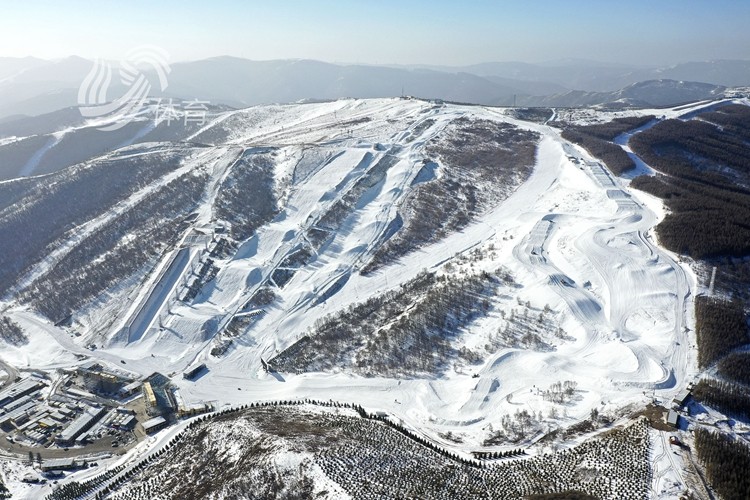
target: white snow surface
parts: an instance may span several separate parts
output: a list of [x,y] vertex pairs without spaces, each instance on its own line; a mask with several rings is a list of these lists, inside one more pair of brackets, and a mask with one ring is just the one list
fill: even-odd
[[[115,341],[92,352],[84,347],[85,333],[80,339],[21,308],[11,309],[8,314],[28,331],[31,348],[0,347],[0,357],[16,366],[49,369],[75,364],[77,353],[145,375],[158,371],[172,376],[186,402],[214,401],[218,406],[276,399],[310,398],[358,403],[372,411],[380,410],[442,443],[437,434],[450,431],[463,437],[463,444],[443,443],[467,451],[477,447],[502,417],[523,409],[548,415],[555,405],[559,416],[546,419],[547,426],[567,425],[587,417],[593,408],[614,414],[632,404],[675,395],[696,372],[694,354],[690,349],[692,296],[696,284],[690,269],[660,247],[649,234],[664,214],[660,201],[632,189],[601,166],[583,150],[562,140],[554,128],[515,120],[496,109],[472,106],[436,105],[417,100],[377,99],[249,108],[224,114],[206,127],[231,127],[228,142],[195,160],[212,160],[214,183],[224,175],[238,148],[278,145],[287,159],[278,163],[277,179],[286,181],[283,212],[242,245],[235,256],[219,263],[220,273],[190,304],[174,302],[162,329],[152,328],[131,342]],[[493,245],[495,256],[474,265],[484,270],[505,266],[520,286],[508,300],[497,299],[493,313],[471,325],[461,338],[468,346],[478,344],[505,322],[499,313],[527,300],[538,313],[547,304],[570,339],[548,352],[504,349],[488,356],[481,365],[457,366],[438,377],[417,379],[367,378],[345,373],[265,374],[260,363],[294,343],[321,317],[396,287],[425,270],[440,270],[457,255]],[[541,136],[533,175],[500,205],[484,213],[469,226],[366,277],[356,272],[368,259],[422,166],[424,143],[458,117],[496,120],[539,132]],[[368,152],[375,162],[394,144],[403,146],[383,183],[370,191],[333,239],[279,291],[279,299],[220,359],[210,355],[211,339],[202,337],[201,328],[209,320],[225,326],[291,250],[304,241],[303,231],[364,173],[356,168]],[[563,406],[544,400],[539,392],[564,379],[578,382],[575,400]],[[292,181],[291,170],[310,144],[324,145],[330,154],[313,164],[307,173]],[[345,273],[352,274],[341,290],[321,304],[311,307],[317,296]],[[199,362],[207,363],[208,372],[196,381],[183,380],[179,372]],[[210,222],[212,195],[200,213],[201,224]],[[427,118],[435,121],[414,137],[412,131]]]

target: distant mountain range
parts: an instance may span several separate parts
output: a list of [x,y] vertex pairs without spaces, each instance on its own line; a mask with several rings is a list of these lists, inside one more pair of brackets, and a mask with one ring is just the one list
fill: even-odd
[[[725,87],[750,85],[750,61],[732,60],[686,63],[664,68],[640,68],[575,60],[547,64],[507,63],[486,63],[462,67],[419,66],[405,67],[333,64],[310,60],[282,60],[258,61],[225,56],[196,61],[172,64],[168,87],[162,96],[186,99],[198,99],[236,107],[279,102],[292,102],[308,99],[364,98],[397,96],[403,93],[420,97],[489,105],[570,106],[610,104],[630,106],[669,105],[691,100],[711,98],[721,94]],[[79,86],[91,69],[94,62],[78,57],[71,57],[56,61],[49,61],[33,58],[0,58],[0,122],[16,115],[38,115],[75,105]],[[115,73],[107,97],[114,98],[124,93],[125,88]]]
[[[488,78],[503,78],[526,82],[545,83],[549,85],[557,85],[568,90],[578,90],[592,92],[609,92],[618,90],[638,82],[653,80],[671,80],[700,82],[729,87],[750,85],[750,60],[722,60],[684,63],[663,67],[639,67],[601,63],[582,60],[565,60],[543,64],[532,64],[517,62],[493,62],[461,67],[420,66],[420,68],[449,72],[465,72]],[[532,93],[540,96],[546,93]]]
[[572,91],[548,96],[533,96],[518,98],[517,105],[560,107],[581,107],[605,105],[609,108],[636,108],[671,106],[679,104],[702,100],[718,98],[722,96],[727,87],[718,85],[695,82],[659,79],[640,82],[629,85],[617,91],[605,92]]

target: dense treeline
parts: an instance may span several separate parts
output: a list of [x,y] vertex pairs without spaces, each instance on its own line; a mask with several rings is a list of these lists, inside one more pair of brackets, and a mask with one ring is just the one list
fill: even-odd
[[671,250],[699,258],[727,255],[742,256],[750,253],[750,148],[750,106],[726,106],[715,112],[700,114],[696,120],[666,120],[632,138],[630,144],[634,151],[649,165],[664,174],[653,177],[642,176],[635,179],[632,186],[664,199],[671,211],[658,226],[657,232],[662,244]]
[[693,388],[692,395],[696,400],[724,413],[745,416],[750,416],[750,390],[741,385],[729,382],[710,379],[703,379]]
[[608,122],[599,123],[590,125],[569,127],[566,130],[572,129],[591,136],[607,141],[611,141],[620,135],[643,126],[655,119],[653,115],[637,116],[615,118]]
[[[733,119],[744,121],[744,126],[725,127],[702,119],[707,115],[698,115],[698,119],[684,121],[675,119],[662,121],[650,129],[634,136],[631,140],[631,145],[643,160],[660,171],[674,176],[699,180],[710,179],[730,181],[738,174],[747,175],[750,171],[750,150],[746,142],[750,137],[750,107],[741,106],[749,111],[733,115]],[[716,121],[721,112],[708,114]]]
[[695,444],[698,457],[705,467],[706,475],[714,490],[725,500],[748,500],[750,492],[750,448],[745,444],[728,436],[699,427],[695,431]]
[[669,249],[698,259],[723,255],[741,256],[750,253],[750,227],[747,223],[750,218],[750,193],[720,188],[706,184],[662,175],[655,176],[640,176],[633,180],[631,186],[654,195],[663,199],[671,211],[656,228],[660,243]]
[[75,167],[52,175],[36,178],[31,186],[27,180],[22,182],[29,187],[20,197],[18,192],[11,196],[13,203],[0,210],[0,293],[7,291],[14,283],[20,273],[45,256],[49,250],[49,245],[69,231],[92,219],[150,183],[178,167],[186,151],[178,149],[168,153],[160,152],[132,157],[122,157],[116,156],[81,167]]
[[729,380],[750,386],[750,352],[735,352],[730,354],[719,362],[718,367],[718,374]]
[[173,247],[187,227],[185,219],[195,208],[203,195],[206,186],[207,176],[187,173],[148,195],[131,209],[126,211],[79,243],[43,275],[19,294],[20,300],[29,302],[40,312],[54,322],[62,321],[87,302],[122,280],[132,275],[161,255],[164,249]]
[[283,288],[294,275],[297,269],[302,267],[310,261],[314,255],[313,249],[309,245],[305,244],[300,246],[286,256],[272,274],[271,278],[274,284],[279,288]]
[[455,349],[450,341],[477,316],[488,312],[489,303],[482,299],[491,296],[504,278],[487,273],[466,277],[439,276],[425,272],[401,286],[399,290],[388,292],[318,321],[312,331],[272,360],[272,366],[280,371],[323,371],[348,368],[367,376],[375,376],[388,374],[433,375],[445,369],[449,361],[460,357],[470,362],[474,361],[474,353]]
[[229,223],[231,237],[238,241],[242,241],[252,236],[257,228],[270,221],[278,211],[277,201],[274,190],[275,185],[274,176],[275,168],[274,152],[258,152],[249,149],[238,162],[234,165],[221,186],[215,203],[216,217]]
[[635,163],[621,147],[611,142],[586,134],[574,129],[565,129],[562,134],[562,138],[579,145],[586,149],[591,155],[600,160],[616,175],[620,175],[636,167]]
[[633,161],[621,147],[613,143],[614,138],[625,132],[641,127],[652,120],[653,116],[635,117],[618,118],[607,123],[585,126],[569,126],[563,130],[562,137],[583,147],[593,156],[604,162],[609,169],[616,175],[620,175],[629,170],[633,169],[635,165]]
[[[645,162],[662,174],[650,177],[643,176],[634,179],[632,186],[663,198],[670,211],[657,228],[660,242],[669,249],[698,258],[716,257],[712,263],[718,267],[716,287],[737,298],[731,301],[720,300],[699,296],[695,302],[699,366],[706,368],[718,360],[718,374],[726,380],[702,379],[692,390],[696,400],[721,412],[747,417],[750,413],[750,389],[743,385],[750,382],[750,354],[730,351],[748,342],[748,327],[742,300],[748,300],[747,285],[750,268],[745,261],[730,258],[750,253],[750,146],[750,106],[725,106],[715,111],[697,114],[697,119],[664,121],[632,138],[631,147]],[[728,437],[699,428],[695,432],[696,450],[712,486],[725,500],[747,499],[750,488],[750,448]]]
[[748,342],[748,328],[744,311],[740,301],[729,301],[702,296],[698,296],[695,301],[696,327],[696,334],[698,346],[698,364],[703,368],[707,367],[728,353],[733,349]]
[[750,135],[750,107],[738,104],[731,104],[720,107],[718,110],[700,114],[697,118],[719,125],[725,130],[733,134],[745,136]]
[[251,310],[265,307],[273,303],[277,299],[277,295],[273,288],[269,286],[265,286],[258,289],[242,307],[241,311],[246,312]]
[[750,258],[740,259],[727,256],[719,259],[714,259],[708,263],[717,266],[716,289],[726,294],[737,298],[745,303],[746,308],[750,308],[750,273]]
[[[362,271],[365,275],[427,244],[439,241],[447,235],[465,228],[479,214],[503,200],[528,178],[533,168],[539,135],[505,123],[461,118],[454,121],[438,136],[430,140],[423,151],[428,157],[441,160],[439,164],[427,160],[416,180],[427,179],[415,185],[399,211],[399,225],[393,235],[379,247],[372,259]],[[434,171],[439,168],[441,174],[437,177]]]

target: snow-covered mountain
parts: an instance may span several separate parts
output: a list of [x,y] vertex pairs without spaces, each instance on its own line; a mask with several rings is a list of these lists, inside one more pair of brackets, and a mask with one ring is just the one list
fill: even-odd
[[[516,120],[498,110],[395,99],[261,107],[217,113],[201,128],[187,132],[180,144],[157,142],[133,144],[56,173],[3,183],[3,289],[9,316],[25,329],[35,350],[7,349],[6,358],[45,367],[57,366],[74,355],[127,363],[130,370],[145,374],[157,370],[175,372],[200,359],[210,367],[209,375],[183,389],[186,399],[216,399],[231,372],[241,371],[254,381],[247,395],[286,394],[351,398],[351,383],[378,388],[357,396],[363,404],[396,412],[407,400],[412,411],[402,416],[420,427],[432,420],[435,431],[464,420],[467,443],[480,440],[488,423],[520,401],[537,401],[540,411],[548,406],[538,393],[557,381],[576,381],[584,398],[569,409],[571,416],[587,414],[593,406],[615,411],[646,387],[668,391],[687,376],[683,334],[685,298],[691,286],[688,272],[643,235],[660,219],[651,199],[629,191],[585,153],[562,140],[553,128]],[[293,371],[327,372],[316,375],[289,375],[294,382],[280,385],[261,371],[261,357]],[[371,301],[403,304],[374,316],[353,306]],[[324,334],[327,353],[306,344]],[[160,282],[168,282],[170,289],[155,297]],[[372,377],[354,383],[355,373]],[[478,295],[484,305],[478,310],[473,305]],[[465,396],[446,399],[448,392]]]
[[[674,108],[615,111],[555,109],[524,122],[513,109],[395,98],[258,106],[235,110],[212,105],[201,122],[157,122],[164,104],[154,102],[128,126],[112,133],[97,130],[102,121],[84,121],[67,111],[56,114],[56,126],[32,118],[6,124],[0,155],[10,165],[0,186],[0,358],[11,365],[51,373],[95,362],[141,380],[159,371],[173,382],[183,407],[209,403],[218,409],[266,401],[284,401],[277,417],[256,411],[227,413],[202,426],[191,425],[186,448],[176,452],[168,442],[190,424],[186,421],[134,446],[122,460],[112,459],[105,479],[87,471],[73,477],[95,483],[93,491],[122,486],[123,497],[155,487],[145,467],[153,462],[180,475],[217,464],[195,459],[196,449],[215,449],[222,469],[242,470],[235,457],[263,438],[265,451],[248,454],[271,479],[281,470],[308,491],[355,492],[366,486],[336,474],[344,466],[335,459],[368,431],[396,444],[407,438],[431,450],[401,448],[392,473],[377,477],[391,489],[414,475],[411,461],[429,460],[435,477],[451,473],[457,482],[502,484],[500,467],[475,474],[473,461],[487,453],[511,453],[522,443],[534,457],[534,475],[511,464],[506,469],[544,492],[581,487],[606,491],[594,477],[622,477],[622,466],[640,471],[610,489],[610,498],[643,498],[649,477],[646,459],[653,435],[641,422],[545,459],[562,442],[576,444],[656,400],[671,401],[698,372],[692,343],[693,298],[701,288],[693,266],[659,244],[653,230],[668,214],[660,200],[630,186],[631,173],[619,178],[586,150],[568,141],[554,125],[608,122],[617,117],[635,117],[641,131],[672,118],[684,120],[718,105],[712,101]],[[307,419],[316,414],[341,443],[293,426],[262,435],[266,419]],[[612,142],[636,159],[637,173],[651,172],[628,147],[629,131]],[[604,449],[626,449],[635,462],[605,461]],[[552,468],[563,470],[554,489],[535,482]],[[619,96],[630,99],[672,83],[657,81]],[[181,377],[193,366],[206,366],[200,378]],[[595,461],[600,472],[575,472]],[[215,486],[230,492],[235,477]],[[295,449],[295,432],[309,436]],[[318,402],[291,411],[304,399]],[[380,450],[362,454],[375,462]],[[665,471],[655,482],[676,477]]]

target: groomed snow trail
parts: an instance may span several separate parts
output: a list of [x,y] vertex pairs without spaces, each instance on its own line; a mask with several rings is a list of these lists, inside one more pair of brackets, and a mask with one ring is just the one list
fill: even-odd
[[[141,338],[137,343],[86,353],[104,360],[125,359],[128,369],[147,375],[153,372],[178,373],[199,360],[208,364],[209,372],[193,383],[174,377],[186,402],[214,401],[221,405],[269,399],[310,398],[356,402],[372,410],[381,409],[433,438],[449,429],[465,439],[459,448],[476,449],[503,417],[522,409],[543,414],[548,425],[569,424],[586,417],[592,408],[615,412],[654,393],[669,396],[691,375],[687,328],[693,278],[647,236],[661,216],[652,199],[631,190],[586,153],[562,140],[556,130],[546,126],[517,121],[494,109],[387,99],[259,108],[237,111],[215,121],[215,126],[231,126],[230,145],[246,148],[268,145],[281,146],[287,158],[278,168],[286,169],[305,154],[306,144],[324,145],[328,154],[291,185],[282,212],[244,244],[193,303],[173,306],[166,329]],[[546,304],[567,336],[554,350],[540,351],[506,348],[489,355],[481,365],[459,367],[435,379],[364,378],[346,373],[266,376],[259,362],[292,344],[321,317],[403,284],[424,269],[439,269],[457,255],[493,244],[496,258],[476,264],[481,269],[507,268],[520,286],[514,296],[496,307],[508,309],[527,300],[538,314]],[[506,200],[477,218],[471,225],[366,277],[357,273],[379,243],[422,166],[424,144],[460,116],[503,121],[541,134],[533,175]],[[368,190],[333,238],[276,293],[280,296],[222,358],[210,357],[211,339],[202,338],[201,326],[210,321],[225,325],[291,252],[307,241],[304,234],[360,177],[387,155],[396,155],[383,180]],[[554,405],[539,394],[557,381],[577,381],[576,398],[564,407],[556,406],[558,417],[547,417]],[[466,339],[496,331],[504,322],[497,313],[470,326]],[[318,305],[315,300],[332,285],[343,283],[340,290]]]
[[[546,414],[550,406],[535,392],[559,380],[578,381],[580,402],[567,408],[569,421],[585,417],[591,408],[614,410],[644,398],[644,391],[676,391],[688,373],[686,322],[684,312],[690,300],[690,280],[673,258],[656,247],[645,235],[658,221],[658,217],[586,153],[562,141],[551,128],[516,122],[489,109],[450,107],[433,117],[437,122],[424,133],[431,134],[457,116],[474,116],[511,122],[542,133],[535,173],[512,197],[464,230],[415,253],[367,278],[353,272],[341,291],[316,308],[309,307],[313,299],[333,281],[355,268],[370,244],[376,240],[393,215],[389,211],[417,171],[419,150],[404,147],[384,186],[342,231],[314,263],[299,271],[280,293],[285,307],[274,308],[254,326],[238,348],[218,364],[206,355],[202,359],[215,366],[205,380],[183,386],[183,391],[196,399],[216,399],[213,386],[235,386],[231,401],[285,397],[309,397],[357,401],[369,407],[386,410],[416,428],[457,429],[474,437],[466,440],[466,448],[476,445],[486,426],[521,407]],[[439,380],[398,380],[335,374],[284,375],[283,383],[260,372],[260,356],[268,357],[291,343],[324,315],[400,285],[423,269],[437,268],[453,256],[488,242],[496,242],[502,255],[498,261],[510,269],[523,288],[519,294],[540,309],[547,302],[561,317],[565,330],[576,339],[552,352],[502,350],[478,369],[479,381],[464,373],[451,373]],[[298,188],[306,194],[289,201],[295,212],[279,219],[274,239],[264,251],[262,230],[255,252],[246,263],[231,263],[236,275],[225,282],[244,282],[250,291],[221,286],[224,298],[247,297],[264,276],[263,267],[279,262],[300,241],[287,235],[301,233],[310,214],[336,198],[326,188],[338,184],[348,172],[344,165],[358,165],[363,152],[348,150]]]

